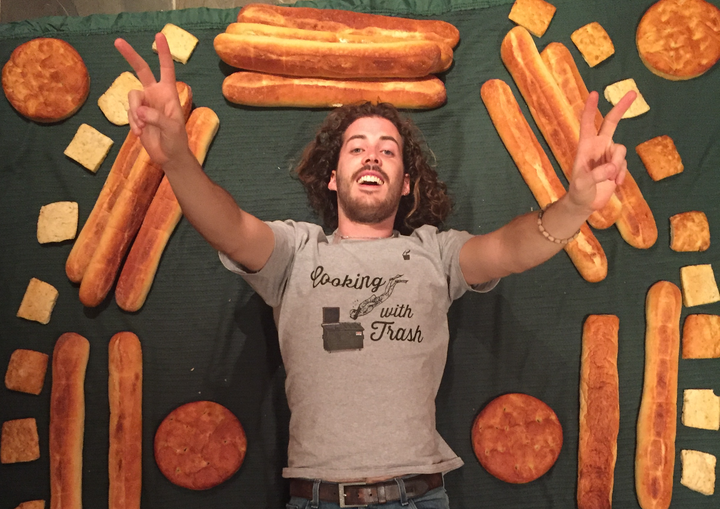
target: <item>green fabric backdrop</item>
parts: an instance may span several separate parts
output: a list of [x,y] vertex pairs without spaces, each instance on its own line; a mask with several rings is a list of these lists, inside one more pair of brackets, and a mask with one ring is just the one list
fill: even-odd
[[[111,295],[98,309],[83,308],[63,269],[72,244],[38,245],[34,232],[40,206],[59,200],[78,201],[82,226],[94,203],[128,129],[111,125],[96,106],[98,97],[127,65],[111,44],[118,34],[126,38],[158,70],[151,46],[153,34],[169,21],[192,31],[201,41],[187,65],[176,65],[178,78],[193,86],[195,105],[212,107],[220,118],[220,127],[204,169],[247,210],[263,219],[316,220],[307,207],[302,186],[290,176],[290,167],[327,113],[323,110],[263,109],[232,106],[221,97],[221,82],[230,69],[220,62],[212,47],[212,39],[235,19],[237,10],[190,9],[181,11],[46,19],[0,25],[0,62],[6,62],[15,46],[40,35],[66,39],[83,55],[92,79],[89,99],[78,113],[61,124],[41,126],[18,116],[5,99],[0,99],[0,257],[0,373],[17,347],[50,352],[61,333],[73,330],[89,338],[91,349],[86,381],[86,426],[83,471],[84,506],[106,508],[108,427],[107,344],[113,333],[130,329],[141,338],[144,356],[143,508],[284,508],[287,486],[279,474],[286,461],[288,411],[283,388],[284,378],[271,311],[244,282],[221,267],[216,254],[184,219],[169,242],[146,305],[133,315],[119,310]],[[588,314],[613,313],[620,317],[619,371],[621,392],[621,417],[614,499],[616,507],[637,507],[633,473],[636,422],[643,377],[645,294],[661,278],[678,284],[682,265],[717,262],[718,241],[703,253],[673,253],[669,248],[669,215],[697,209],[707,213],[714,239],[720,234],[716,186],[720,160],[720,69],[688,82],[672,82],[654,76],[640,62],[634,43],[635,26],[652,0],[554,0],[558,10],[545,36],[536,40],[540,49],[553,40],[568,45],[589,88],[598,90],[615,81],[633,76],[651,107],[649,114],[622,122],[615,138],[629,147],[628,164],[655,215],[659,231],[658,243],[644,252],[625,244],[615,228],[595,232],[609,258],[609,276],[599,284],[585,283],[563,252],[537,269],[504,279],[493,293],[467,295],[454,304],[449,315],[451,338],[447,369],[437,400],[438,430],[467,464],[445,478],[454,509],[483,507],[566,508],[575,507],[579,365],[582,323]],[[518,94],[499,58],[500,41],[513,24],[507,18],[511,1],[334,1],[310,5],[443,19],[459,27],[461,36],[453,67],[444,75],[449,103],[434,111],[411,113],[436,156],[439,173],[452,192],[456,206],[448,226],[485,233],[538,206],[497,135],[479,96],[480,85],[489,78],[504,78]],[[163,418],[179,404],[207,398],[225,405],[240,418],[250,440],[244,465],[228,482],[206,492],[193,492],[173,485],[159,472],[152,455],[153,434]],[[554,408],[564,428],[565,443],[555,467],[541,479],[525,485],[508,485],[487,474],[473,456],[469,431],[476,413],[492,398],[509,391],[529,392]],[[41,459],[29,463],[0,466],[0,509],[13,508],[24,500],[49,499],[48,416],[51,372],[39,397],[0,389],[0,421],[35,416],[39,427]],[[680,485],[679,451],[685,447],[720,455],[718,432],[685,428],[678,422],[673,507],[718,507],[718,495],[706,497]],[[685,164],[684,174],[653,183],[632,148],[661,133],[673,137]],[[96,176],[62,155],[80,123],[89,123],[116,141]],[[591,21],[600,21],[615,42],[616,54],[595,69],[588,68],[570,40],[570,32]],[[31,276],[49,282],[61,292],[50,323],[45,326],[14,317]],[[720,360],[680,360],[679,397],[685,388],[718,388]],[[683,310],[683,318],[691,312],[720,313],[720,303]],[[609,104],[601,98],[601,112],[608,112]]]

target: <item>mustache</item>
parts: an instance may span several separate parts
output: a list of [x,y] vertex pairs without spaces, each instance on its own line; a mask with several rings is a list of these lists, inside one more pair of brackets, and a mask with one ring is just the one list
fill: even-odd
[[388,174],[384,172],[380,166],[376,165],[367,164],[363,166],[353,174],[353,181],[356,181],[358,177],[362,172],[369,171],[375,172],[379,174],[385,182],[388,182],[389,180]]

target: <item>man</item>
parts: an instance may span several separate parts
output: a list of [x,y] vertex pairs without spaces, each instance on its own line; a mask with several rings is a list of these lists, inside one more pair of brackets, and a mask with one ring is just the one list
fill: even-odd
[[183,117],[175,87],[174,67],[165,37],[156,35],[162,77],[158,83],[144,60],[121,38],[115,45],[135,70],[145,90],[130,92],[130,125],[154,161],[163,167],[186,217],[217,251],[227,269],[242,275],[273,309],[287,375],[286,388],[291,415],[287,467],[282,474],[290,479],[291,508],[379,504],[388,509],[414,504],[418,509],[449,508],[442,475],[463,464],[435,430],[435,399],[446,361],[448,339],[447,312],[451,302],[468,290],[490,291],[501,277],[527,270],[551,258],[573,237],[588,216],[606,203],[626,173],[625,147],[611,142],[618,121],[635,98],[631,92],[608,114],[599,134],[593,129],[597,94],[591,94],[583,114],[580,142],[568,193],[542,213],[522,215],[496,231],[483,235],[437,229],[451,209],[444,186],[425,160],[413,126],[388,105],[343,107],[331,113],[305,152],[297,171],[313,205],[333,233],[327,236],[318,225],[290,221],[263,222],[241,209],[231,196],[208,178],[188,149]]

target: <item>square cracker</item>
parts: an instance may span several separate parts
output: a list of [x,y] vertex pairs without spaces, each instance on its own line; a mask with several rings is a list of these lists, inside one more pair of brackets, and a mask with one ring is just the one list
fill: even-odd
[[17,314],[18,317],[44,324],[49,322],[54,307],[58,297],[58,291],[51,285],[35,278],[31,278]]
[[649,175],[654,181],[658,181],[667,177],[681,173],[684,169],[683,163],[672,139],[666,135],[663,135],[650,139],[636,146],[636,151],[647,170]]
[[16,509],[44,509],[45,507],[45,501],[43,500],[35,500],[31,501],[27,501],[20,504]]
[[125,125],[129,124],[128,115],[129,104],[128,95],[131,90],[143,90],[142,84],[134,74],[126,71],[122,73],[115,79],[111,85],[98,99],[98,106],[109,121],[116,125]]
[[677,214],[670,217],[671,235],[671,249],[678,252],[685,252],[704,251],[708,249],[710,245],[710,234],[708,221],[706,215],[702,212],[696,210]]
[[710,430],[720,430],[720,397],[716,397],[712,389],[685,389],[683,396],[682,422],[684,426]]
[[627,111],[624,113],[622,118],[630,118],[638,116],[650,110],[649,106],[638,89],[634,79],[629,78],[607,86],[604,91],[604,96],[611,104],[616,105],[624,96],[628,91],[633,90],[637,93],[637,97]]
[[681,267],[681,280],[683,291],[683,301],[685,306],[689,307],[711,303],[720,301],[720,296],[712,267],[710,264],[696,265]]
[[720,358],[720,316],[707,314],[693,314],[686,317],[683,328],[682,349],[682,357],[685,359],[697,359]]
[[100,166],[106,157],[113,143],[112,139],[106,136],[87,124],[81,124],[71,142],[64,151],[64,154],[82,165],[93,173],[97,172]]
[[[175,61],[186,64],[198,43],[198,39],[193,35],[181,28],[168,22],[161,31],[165,36],[167,40],[171,55]],[[157,45],[153,41],[152,50],[157,53]]]
[[682,470],[681,484],[693,490],[709,496],[714,494],[715,476],[716,458],[714,455],[698,451],[690,450],[681,450]]
[[36,421],[34,418],[26,418],[7,421],[2,424],[2,435],[0,441],[0,462],[4,464],[9,463],[26,462],[35,460],[40,457],[39,442]]
[[576,30],[571,35],[571,40],[574,43],[589,66],[593,67],[605,60],[615,53],[615,49],[613,43],[609,36],[602,26],[596,22],[592,22]]
[[42,244],[54,242],[59,242],[75,238],[77,233],[78,219],[78,206],[77,202],[64,201],[51,203],[41,207],[38,219],[37,228],[37,236],[38,242]]
[[542,37],[547,29],[557,8],[544,0],[516,0],[512,7],[508,17],[510,20],[525,28],[534,35],[538,37]]
[[8,389],[31,394],[39,395],[43,387],[48,361],[48,355],[44,353],[31,350],[21,349],[17,349],[11,355],[7,370],[5,377],[5,384]]

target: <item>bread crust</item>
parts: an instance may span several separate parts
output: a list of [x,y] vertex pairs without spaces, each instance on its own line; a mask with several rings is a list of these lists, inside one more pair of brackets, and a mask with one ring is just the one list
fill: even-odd
[[50,403],[49,438],[50,480],[50,509],[82,509],[82,458],[85,412],[84,385],[85,375],[89,353],[89,342],[81,335],[70,332],[60,336],[55,345],[52,362],[52,385]]
[[[542,59],[529,32],[521,26],[516,26],[508,32],[501,44],[501,57],[525,100],[536,123],[567,179],[570,180],[579,142],[580,122],[573,109]],[[600,229],[608,228],[614,223],[619,215],[620,209],[617,197],[613,196],[603,209],[593,213],[587,221],[594,227]]]
[[583,326],[580,380],[579,443],[578,454],[578,482],[577,497],[578,509],[610,509],[612,505],[612,495],[614,483],[614,472],[617,455],[617,441],[620,419],[618,371],[617,367],[619,318],[613,315],[589,315]]
[[[144,148],[139,153],[137,158],[111,212],[97,247],[91,258],[81,282],[79,292],[80,301],[86,306],[91,307],[99,305],[107,295],[114,282],[123,260],[142,222],[148,208],[163,176],[162,169],[153,164]],[[181,82],[177,82],[181,105],[187,119],[192,103],[192,93],[189,86]]]
[[[173,192],[167,177],[163,178],[151,203],[121,271],[115,291],[116,302],[121,309],[131,312],[139,310],[144,303],[151,287],[163,252],[171,235],[182,216],[182,210]],[[202,165],[219,126],[219,119],[213,110],[201,106],[193,111],[186,125],[189,146],[191,151],[198,161]]]
[[429,109],[439,107],[446,102],[446,90],[442,81],[435,77],[377,80],[335,80],[316,78],[294,78],[254,72],[236,72],[224,79],[222,88],[223,94],[228,101],[249,106],[276,107],[331,108],[343,105],[367,101],[375,103],[388,102],[401,109]]
[[680,345],[680,328],[679,323],[682,306],[682,297],[679,288],[671,282],[659,281],[649,289],[645,303],[646,319],[645,358],[644,382],[637,426],[637,442],[635,462],[635,483],[638,500],[642,509],[667,509],[671,503],[675,454],[675,445],[677,410],[678,368]]
[[[501,80],[493,79],[485,82],[481,88],[481,97],[500,136],[524,179],[542,209],[546,208],[566,193],[548,158],[524,116],[508,85]],[[584,224],[577,239],[565,245],[564,249],[583,278],[590,282],[599,282],[607,276],[607,259],[601,245],[588,226]]]
[[109,343],[108,370],[109,368],[108,393],[110,410],[108,471],[109,475],[109,509],[139,509],[141,497],[142,447],[142,354],[140,342],[137,336],[131,332],[119,332],[112,337]]
[[616,187],[616,194],[622,204],[621,216],[616,220],[616,225],[623,239],[632,246],[639,249],[648,249],[656,242],[658,235],[657,226],[653,214],[633,176],[628,169],[623,183]]

